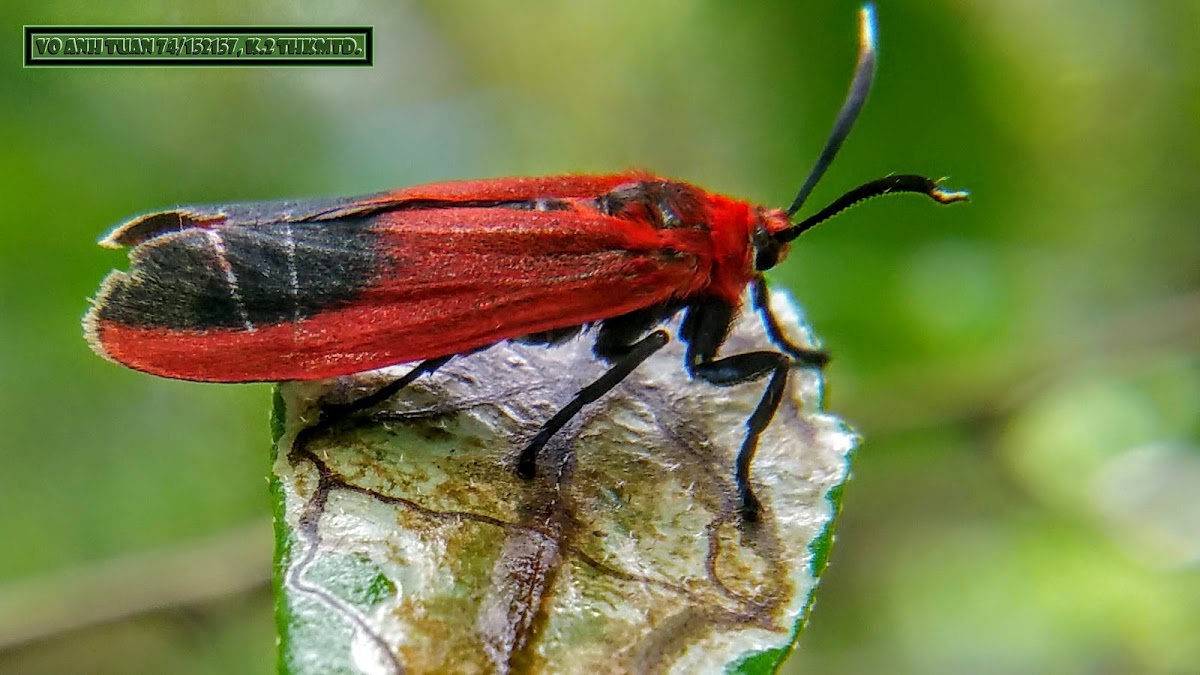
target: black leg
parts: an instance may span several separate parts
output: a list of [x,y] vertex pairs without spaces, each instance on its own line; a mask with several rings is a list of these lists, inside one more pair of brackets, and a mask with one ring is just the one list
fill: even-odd
[[716,353],[727,338],[736,308],[717,301],[706,301],[690,306],[681,328],[681,336],[688,341],[687,366],[693,376],[713,385],[726,387],[759,380],[769,375],[770,379],[760,401],[746,423],[747,432],[735,462],[735,476],[742,517],[745,522],[757,522],[761,512],[761,504],[754,494],[750,482],[750,469],[761,434],[774,417],[782,399],[792,361],[788,356],[780,352],[764,351],[750,352],[717,359]]
[[607,372],[594,382],[582,389],[575,398],[545,423],[537,434],[521,452],[517,465],[517,474],[524,478],[535,477],[537,456],[549,439],[586,406],[600,398],[623,380],[643,361],[667,344],[669,337],[664,330],[656,330],[640,340],[632,344]]
[[822,367],[828,363],[829,355],[825,351],[812,349],[800,346],[791,341],[783,331],[778,321],[770,309],[768,288],[764,278],[760,275],[752,283],[752,297],[753,305],[760,314],[770,341],[797,362],[809,366]]
[[780,352],[756,351],[699,363],[694,368],[695,375],[706,382],[718,386],[731,386],[761,379],[770,373],[770,379],[762,398],[746,423],[747,431],[736,459],[736,487],[741,504],[742,517],[745,521],[754,522],[758,520],[761,506],[750,485],[750,467],[758,446],[759,437],[772,420],[780,404],[786,385],[791,362]]
[[327,404],[322,407],[323,418],[330,420],[335,420],[360,411],[368,409],[391,397],[423,375],[433,373],[453,358],[452,355],[422,361],[406,374],[381,387],[374,392],[349,402],[340,404]]

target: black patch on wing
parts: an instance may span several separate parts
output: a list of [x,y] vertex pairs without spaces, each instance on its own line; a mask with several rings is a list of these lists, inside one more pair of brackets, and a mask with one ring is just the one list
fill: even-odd
[[223,227],[214,229],[224,247],[224,258],[236,283],[232,284],[208,230],[193,228],[150,242],[134,250],[133,266],[128,274],[116,277],[99,302],[99,319],[131,326],[175,329],[246,328],[247,321],[256,326],[289,322],[352,303],[376,278],[379,265],[378,239],[367,218],[347,218],[322,223],[278,223],[255,227]]
[[98,301],[99,320],[140,327],[175,328],[204,328],[229,325],[232,318],[238,318],[232,325],[244,326],[229,291],[228,283],[209,240],[200,232],[190,232],[167,244],[145,251],[146,255],[135,265],[129,274],[114,273]]

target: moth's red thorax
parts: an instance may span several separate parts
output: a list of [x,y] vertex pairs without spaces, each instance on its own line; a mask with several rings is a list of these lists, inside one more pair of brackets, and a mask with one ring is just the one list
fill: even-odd
[[[707,221],[710,225],[714,258],[712,262],[713,275],[707,292],[737,307],[748,283],[762,272],[755,268],[756,242],[768,240],[770,236],[791,226],[788,216],[781,209],[767,209],[721,195],[708,194],[706,198],[707,208]],[[789,247],[770,242],[779,251],[778,260],[783,260]]]
[[752,209],[747,203],[719,195],[709,195],[706,200],[706,220],[709,226],[713,252],[712,275],[708,291],[712,295],[736,306],[747,284],[754,276],[752,248]]

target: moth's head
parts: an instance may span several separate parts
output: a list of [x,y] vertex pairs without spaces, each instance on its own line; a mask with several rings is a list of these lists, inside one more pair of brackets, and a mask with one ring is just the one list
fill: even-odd
[[751,240],[754,256],[754,271],[761,272],[773,268],[785,258],[791,246],[779,236],[793,225],[788,215],[783,209],[772,209],[757,207],[752,214],[753,219]]

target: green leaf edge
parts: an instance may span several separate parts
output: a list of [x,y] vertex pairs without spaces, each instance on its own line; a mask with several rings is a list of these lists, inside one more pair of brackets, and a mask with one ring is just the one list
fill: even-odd
[[[739,675],[759,675],[776,673],[787,659],[795,650],[802,634],[807,625],[814,605],[820,577],[827,567],[832,549],[834,529],[841,512],[845,487],[849,477],[847,471],[847,480],[833,487],[826,496],[833,510],[833,515],[821,533],[809,547],[812,557],[809,570],[817,581],[809,594],[804,607],[796,619],[788,645],[746,655],[735,661],[727,671]],[[855,450],[853,448],[847,456],[847,468],[849,468]]]
[[277,637],[277,673],[288,675],[293,672],[290,659],[291,650],[291,628],[293,616],[284,587],[284,577],[291,558],[295,539],[286,522],[285,513],[285,495],[282,483],[274,471],[274,465],[278,458],[279,442],[285,432],[287,415],[286,404],[278,384],[272,387],[272,403],[270,417],[271,444],[270,458],[269,487],[272,503],[274,539],[274,560],[272,574],[272,592],[274,600],[274,615]]

